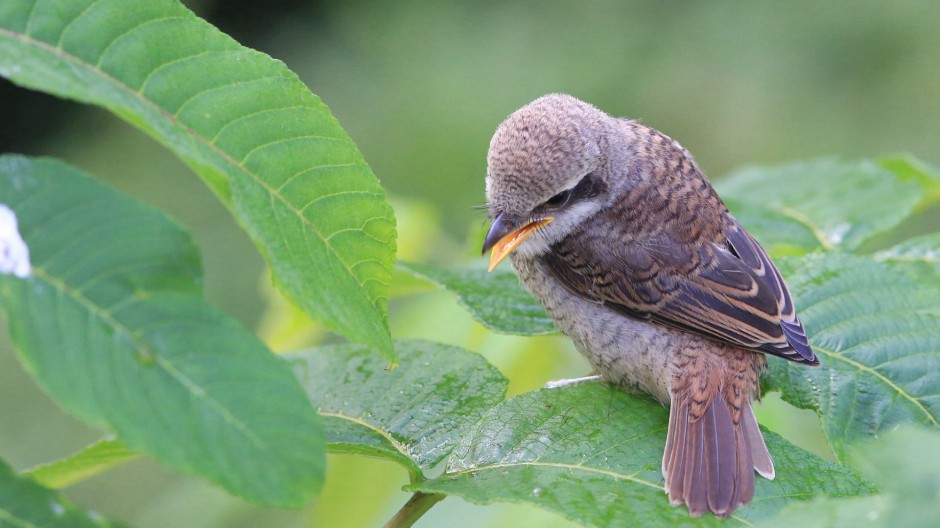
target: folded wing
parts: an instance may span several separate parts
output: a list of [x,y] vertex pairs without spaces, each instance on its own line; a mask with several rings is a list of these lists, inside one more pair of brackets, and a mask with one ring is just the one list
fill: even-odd
[[709,336],[741,347],[773,354],[799,363],[818,365],[818,360],[808,343],[803,326],[796,314],[790,294],[780,274],[762,247],[728,214],[724,240],[683,246],[666,239],[667,233],[660,232],[650,238],[639,240],[629,233],[616,233],[607,238],[624,244],[583,244],[584,237],[570,236],[555,245],[545,258],[548,269],[571,290],[631,316]]

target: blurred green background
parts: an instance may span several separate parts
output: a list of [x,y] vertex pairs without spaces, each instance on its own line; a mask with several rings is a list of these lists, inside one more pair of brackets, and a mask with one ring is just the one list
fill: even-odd
[[[485,229],[483,182],[487,144],[497,124],[518,107],[548,92],[569,92],[613,114],[637,118],[683,142],[714,180],[735,167],[825,156],[850,158],[909,152],[934,165],[940,161],[940,8],[913,2],[680,3],[676,2],[465,2],[371,1],[332,3],[292,0],[266,2],[203,0],[183,3],[241,42],[283,60],[326,103],[356,142],[392,197],[400,225],[400,259],[451,264],[479,258],[478,246]],[[163,208],[192,230],[202,250],[209,298],[282,349],[332,338],[311,324],[291,325],[290,313],[273,292],[257,251],[203,184],[155,142],[102,111],[27,92],[0,80],[0,151],[60,157],[148,203]],[[331,456],[325,494],[303,511],[280,511],[255,507],[192,478],[167,472],[149,460],[135,462],[67,490],[67,495],[83,506],[142,527],[380,526],[405,502],[406,473],[393,464],[347,456]],[[471,320],[448,294],[429,290],[392,301],[393,336],[440,340],[481,352],[511,379],[511,393],[531,390],[549,379],[587,374],[587,367],[564,337],[519,338],[493,335]],[[0,331],[0,455],[19,469],[63,456],[102,436],[61,412],[21,370],[2,327]],[[473,506],[451,497],[435,507],[417,526],[568,526],[558,517],[519,505]],[[769,397],[760,414],[761,422],[802,446],[831,459],[814,417]]]

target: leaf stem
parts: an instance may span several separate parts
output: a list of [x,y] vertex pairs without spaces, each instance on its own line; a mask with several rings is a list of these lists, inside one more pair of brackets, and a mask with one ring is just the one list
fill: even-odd
[[420,518],[434,505],[438,502],[444,499],[447,495],[428,493],[416,492],[402,508],[385,524],[384,528],[409,528]]

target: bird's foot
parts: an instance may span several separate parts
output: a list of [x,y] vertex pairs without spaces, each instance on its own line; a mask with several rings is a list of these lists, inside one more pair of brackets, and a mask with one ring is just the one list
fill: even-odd
[[589,376],[578,378],[555,380],[550,381],[545,384],[545,388],[551,389],[563,387],[583,382],[594,381],[598,381],[603,378],[599,375],[592,375]]

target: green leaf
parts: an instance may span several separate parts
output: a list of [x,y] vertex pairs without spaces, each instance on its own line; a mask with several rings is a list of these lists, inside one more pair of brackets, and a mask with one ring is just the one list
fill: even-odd
[[940,173],[937,169],[926,164],[918,159],[911,156],[891,156],[878,159],[879,165],[891,171],[901,179],[905,181],[913,181],[920,185],[925,194],[921,202],[918,206],[919,211],[940,203]]
[[782,391],[782,398],[799,407],[815,409],[820,413],[824,432],[836,456],[844,462],[849,445],[908,422],[937,426],[940,421],[940,292],[935,285],[924,284],[884,264],[866,258],[841,254],[814,254],[801,259],[786,259],[780,263],[813,347],[821,359],[821,367],[811,368],[780,360],[771,360],[764,387]]
[[402,340],[394,342],[402,364],[388,371],[387,364],[365,347],[350,345],[321,347],[283,355],[293,364],[295,373],[324,419],[330,449],[338,452],[355,453],[390,459],[405,466],[415,480],[447,456],[460,437],[487,410],[504,399],[507,380],[479,355],[451,346],[424,341]]
[[852,250],[873,236],[891,229],[911,214],[923,195],[920,185],[913,181],[902,181],[892,172],[870,161],[848,162],[833,160],[819,160],[789,164],[775,168],[751,168],[736,172],[716,185],[720,195],[744,204],[749,204],[770,210],[802,224],[813,233],[821,245],[827,249],[842,248]]
[[150,454],[172,467],[202,476],[234,493],[267,504],[298,505],[320,488],[324,476],[325,448],[321,423],[286,362],[274,357],[256,337],[201,298],[199,269],[191,238],[160,212],[141,205],[60,162],[6,155],[0,158],[0,196],[15,213],[32,261],[32,274],[24,279],[0,273],[0,302],[8,316],[11,338],[26,369],[56,401],[83,419],[113,430],[130,449]]
[[802,255],[822,248],[821,244],[814,231],[805,224],[783,213],[769,209],[761,205],[731,200],[724,200],[734,216],[750,234],[754,236],[771,255],[775,257],[790,255]]
[[530,392],[509,400],[487,412],[449,457],[443,476],[410,485],[408,490],[459,496],[473,503],[524,502],[548,509],[583,524],[599,526],[740,526],[773,514],[789,502],[822,493],[838,496],[854,496],[871,491],[852,471],[830,464],[768,432],[764,434],[778,470],[774,482],[758,478],[755,499],[725,523],[711,516],[692,519],[684,508],[672,507],[664,493],[661,466],[669,412],[652,400],[636,397],[603,383],[582,383],[574,386]]
[[493,331],[518,335],[536,335],[552,333],[556,331],[551,318],[546,314],[541,306],[521,285],[516,275],[504,267],[487,274],[486,269],[474,266],[452,270],[431,265],[399,262],[397,268],[418,277],[423,278],[456,294],[460,304],[466,308],[475,319]]
[[0,461],[0,526],[7,528],[94,528],[117,527],[122,525],[105,520],[96,515],[79,510],[65,498],[27,478],[17,476],[5,462]]
[[875,258],[890,264],[895,268],[902,269],[914,277],[928,283],[940,284],[940,233],[932,233],[905,240],[890,248],[876,253]]
[[395,253],[395,220],[385,194],[355,145],[327,109],[282,62],[243,47],[202,20],[174,0],[131,2],[124,0],[76,0],[60,1],[6,0],[0,4],[0,73],[19,85],[106,108],[163,143],[205,180],[248,232],[272,268],[276,283],[302,308],[348,338],[369,344],[393,358],[387,320],[387,294]]
[[881,488],[882,494],[873,497],[849,499],[819,498],[808,504],[788,507],[765,526],[769,527],[834,528],[882,527],[886,528],[901,527],[934,526],[940,515],[940,461],[937,457],[924,454],[940,452],[940,432],[908,427],[889,432],[881,438],[862,444],[852,451],[851,457],[855,466],[869,479]]
[[61,489],[94,476],[141,456],[130,450],[120,441],[114,439],[100,440],[71,456],[48,464],[44,464],[30,469],[24,473],[42,485],[52,488]]

